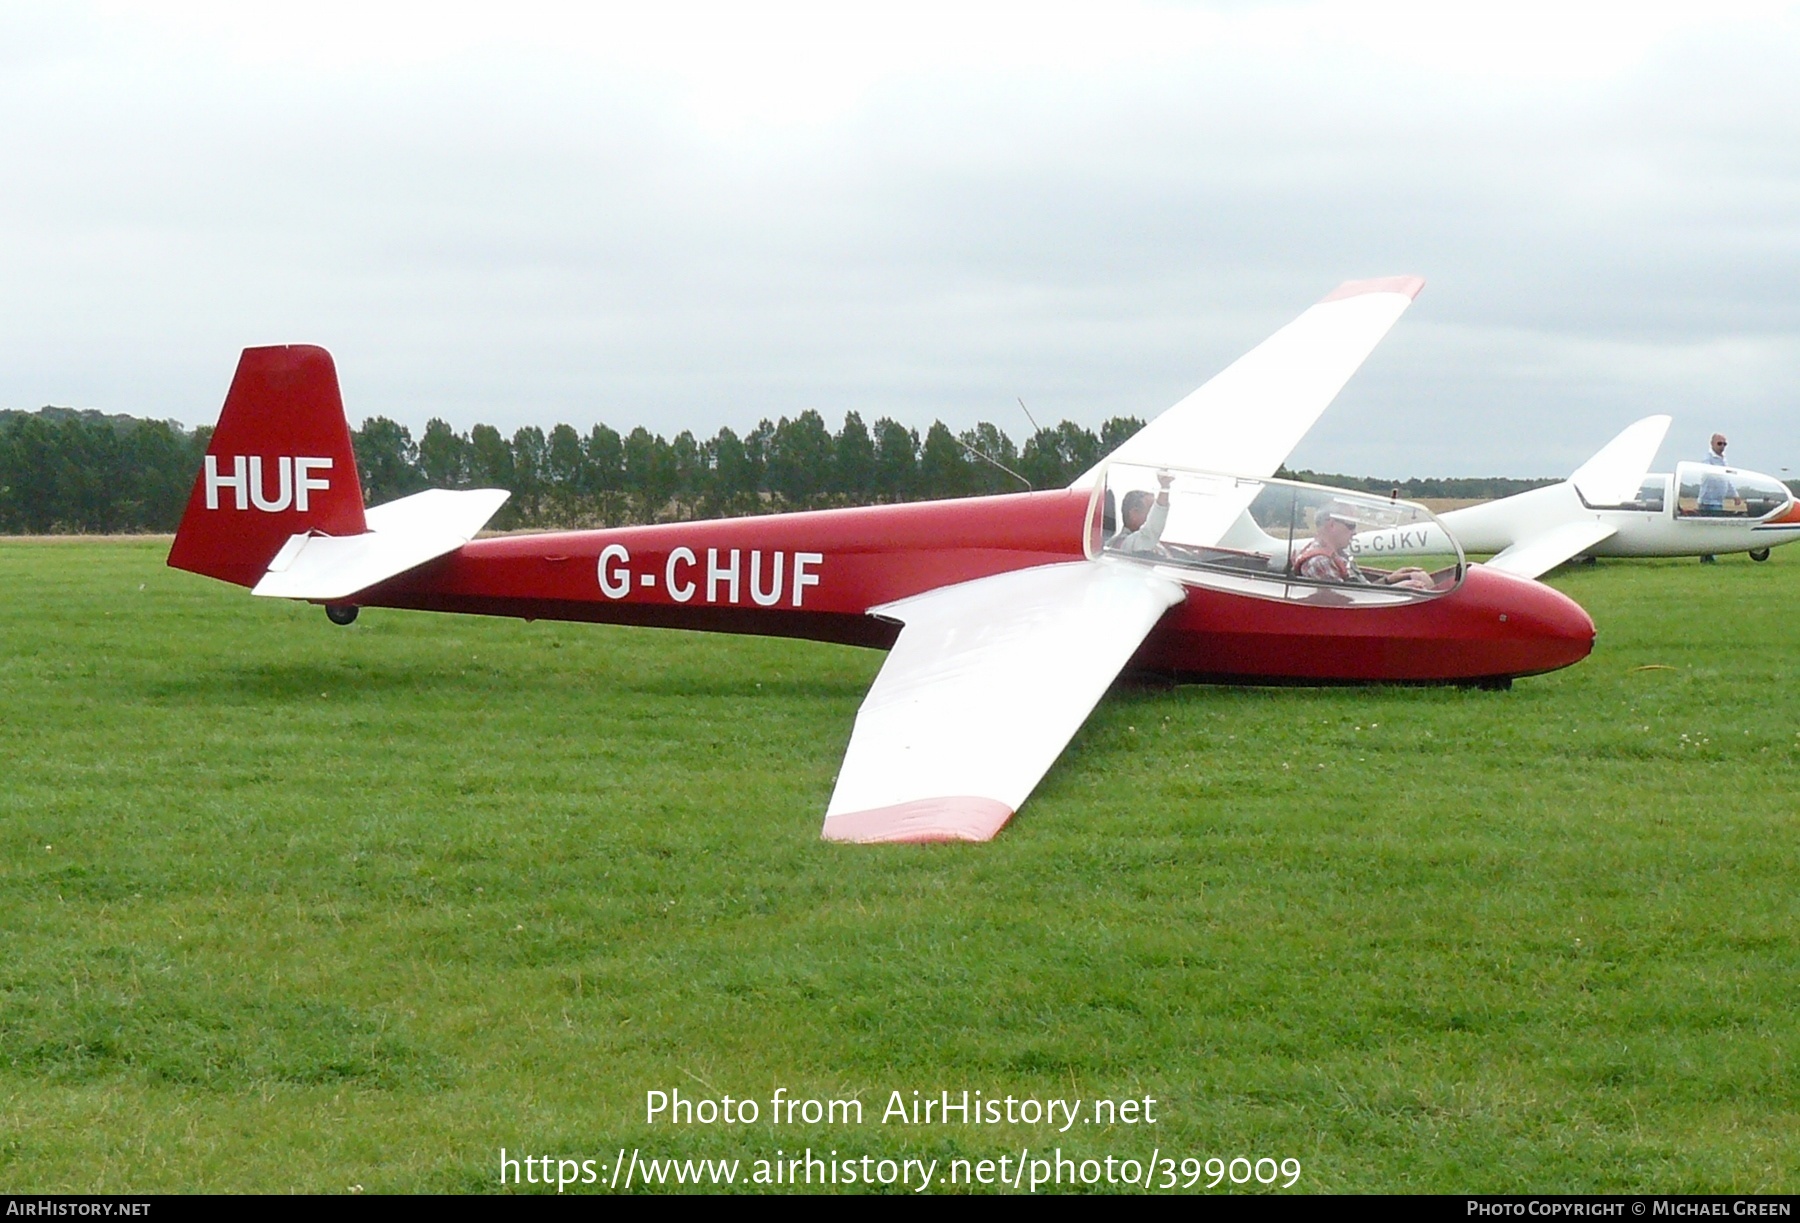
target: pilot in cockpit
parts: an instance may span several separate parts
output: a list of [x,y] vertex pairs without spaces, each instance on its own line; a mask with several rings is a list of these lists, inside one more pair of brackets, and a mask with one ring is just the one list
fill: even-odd
[[1107,544],[1108,548],[1131,555],[1160,555],[1163,551],[1160,540],[1168,519],[1170,502],[1169,489],[1174,477],[1166,472],[1161,472],[1156,476],[1161,490],[1153,496],[1148,490],[1136,489],[1125,494],[1120,507],[1122,531]]
[[1314,580],[1350,584],[1385,584],[1421,590],[1432,590],[1435,584],[1431,575],[1421,568],[1410,566],[1390,571],[1363,571],[1348,548],[1357,528],[1356,520],[1346,506],[1333,506],[1317,514],[1314,539],[1295,558],[1294,571],[1297,576]]

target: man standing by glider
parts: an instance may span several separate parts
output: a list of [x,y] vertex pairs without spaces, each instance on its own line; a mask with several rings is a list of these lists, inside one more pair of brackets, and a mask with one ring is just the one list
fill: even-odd
[[[1736,494],[1728,479],[1722,476],[1707,475],[1702,481],[1698,505],[1700,514],[1720,514],[1724,512],[1726,499]],[[1729,442],[1723,434],[1715,432],[1711,437],[1709,453],[1703,461],[1707,466],[1728,467],[1724,452]],[[1699,557],[1702,564],[1716,564],[1714,554],[1704,554]]]

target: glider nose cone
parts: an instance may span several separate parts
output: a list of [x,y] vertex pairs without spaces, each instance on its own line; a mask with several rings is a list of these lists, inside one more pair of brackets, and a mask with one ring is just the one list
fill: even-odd
[[1586,658],[1592,651],[1596,637],[1596,628],[1589,614],[1571,598],[1547,586],[1536,584],[1541,594],[1530,614],[1539,622],[1545,643],[1546,670],[1569,666]]
[[1762,525],[1800,525],[1800,498],[1790,500],[1785,510],[1775,515],[1762,520]]
[[1481,616],[1490,618],[1487,631],[1508,674],[1527,675],[1556,670],[1578,662],[1590,655],[1597,631],[1589,614],[1575,600],[1541,583],[1477,565],[1471,568],[1466,584],[1480,594]]

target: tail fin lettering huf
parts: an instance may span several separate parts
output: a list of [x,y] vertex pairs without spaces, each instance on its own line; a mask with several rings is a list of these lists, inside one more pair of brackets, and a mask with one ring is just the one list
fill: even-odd
[[320,347],[297,345],[244,350],[167,561],[169,565],[248,587],[255,585],[290,537],[310,531],[332,536],[361,535],[367,528],[354,453],[331,355]]

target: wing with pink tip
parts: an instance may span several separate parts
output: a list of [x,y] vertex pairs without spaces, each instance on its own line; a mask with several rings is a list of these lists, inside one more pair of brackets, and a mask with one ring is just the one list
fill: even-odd
[[1005,573],[951,586],[875,609],[874,613],[904,623],[901,634],[859,712],[823,827],[824,839],[863,842],[991,839],[1022,804],[1157,621],[1184,596],[1181,587],[1140,565],[1079,561]]

